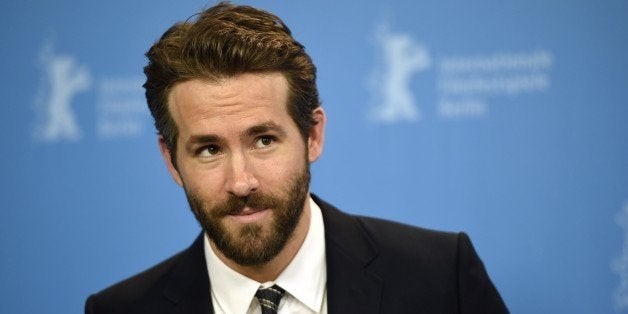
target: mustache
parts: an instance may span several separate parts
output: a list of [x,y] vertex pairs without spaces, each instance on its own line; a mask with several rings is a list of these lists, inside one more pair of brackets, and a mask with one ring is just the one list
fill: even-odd
[[278,208],[281,202],[276,198],[272,196],[257,192],[244,197],[239,197],[231,194],[226,201],[215,205],[215,210],[212,211],[218,216],[224,216],[236,214],[243,210],[246,207],[262,209],[263,208]]

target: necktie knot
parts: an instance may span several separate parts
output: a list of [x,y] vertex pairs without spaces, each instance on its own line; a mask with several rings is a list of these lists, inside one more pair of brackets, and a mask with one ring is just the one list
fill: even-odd
[[276,314],[280,301],[282,297],[285,292],[282,288],[277,285],[273,285],[272,287],[258,289],[255,295],[258,299],[262,310],[262,314]]

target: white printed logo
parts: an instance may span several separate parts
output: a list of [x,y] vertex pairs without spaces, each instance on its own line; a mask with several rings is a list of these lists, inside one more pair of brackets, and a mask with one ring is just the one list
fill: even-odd
[[384,68],[377,70],[371,80],[372,88],[376,102],[370,117],[377,122],[390,123],[401,121],[415,121],[421,117],[421,113],[416,103],[410,87],[410,81],[413,75],[430,67],[431,63],[430,57],[426,48],[412,39],[408,34],[391,32],[386,25],[380,25],[375,37],[381,50]]
[[74,57],[66,55],[55,55],[51,44],[46,44],[40,55],[40,61],[44,68],[45,76],[45,82],[40,87],[36,101],[38,112],[42,119],[35,132],[35,137],[46,142],[54,142],[62,140],[77,140],[81,135],[81,131],[76,122],[75,116],[71,106],[73,98],[79,93],[87,90],[91,86],[92,80],[89,70],[85,65],[81,65]]
[[[528,50],[496,52],[471,55],[464,54],[452,55],[439,55],[435,52],[429,52],[425,45],[421,44],[408,33],[391,32],[388,26],[384,24],[377,27],[375,35],[378,57],[369,88],[372,94],[369,117],[373,122],[394,123],[402,121],[415,121],[425,117],[425,113],[418,109],[427,105],[432,105],[434,112],[439,119],[447,120],[482,117],[489,114],[489,103],[507,103],[516,97],[531,94],[545,93],[551,86],[550,72],[554,63],[554,56],[550,51],[540,47]],[[423,103],[419,107],[415,100],[416,90],[411,84],[412,76],[419,72],[425,72],[433,66],[434,70],[424,74],[432,78],[433,85],[421,86],[423,91],[433,91],[435,98],[432,104]]]
[[614,300],[615,309],[619,311],[628,309],[628,202],[625,203],[621,212],[616,218],[617,224],[621,226],[624,232],[624,239],[621,256],[613,261],[612,266],[613,271],[618,274],[620,281],[619,286],[615,289]]

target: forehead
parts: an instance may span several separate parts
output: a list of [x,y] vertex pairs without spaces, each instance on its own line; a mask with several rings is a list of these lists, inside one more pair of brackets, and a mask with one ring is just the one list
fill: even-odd
[[271,73],[249,73],[223,79],[217,82],[210,82],[198,79],[189,80],[178,84],[173,88],[168,97],[169,110],[178,128],[181,136],[187,133],[216,131],[222,128],[232,128],[262,121],[274,120],[280,122],[289,117],[287,110],[288,84],[284,76],[276,71]]

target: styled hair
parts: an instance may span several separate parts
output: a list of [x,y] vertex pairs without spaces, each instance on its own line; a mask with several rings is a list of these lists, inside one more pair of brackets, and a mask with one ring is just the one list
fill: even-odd
[[176,84],[193,79],[201,79],[211,82],[245,73],[281,72],[288,81],[288,113],[296,124],[303,138],[307,139],[310,129],[315,123],[312,116],[313,110],[320,106],[316,82],[316,68],[303,46],[292,37],[291,32],[281,19],[273,14],[248,6],[237,6],[225,1],[196,14],[196,19],[178,23],[169,28],[147,52],[148,64],[143,68],[147,79],[144,85],[147,102],[159,135],[162,136],[170,152],[173,164],[176,168],[176,149],[178,134],[178,128],[168,108],[168,95]]

